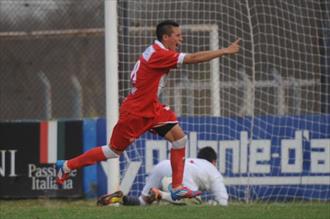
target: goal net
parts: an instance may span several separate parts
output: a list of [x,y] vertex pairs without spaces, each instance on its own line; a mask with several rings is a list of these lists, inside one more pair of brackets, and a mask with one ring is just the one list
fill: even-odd
[[[158,22],[170,18],[181,24],[184,40],[181,51],[188,53],[225,47],[238,38],[241,38],[241,50],[238,55],[225,57],[205,63],[193,65],[185,65],[181,68],[170,72],[160,97],[161,101],[171,107],[176,113],[189,139],[187,150],[187,157],[195,157],[198,149],[207,146],[213,147],[218,153],[217,167],[223,175],[231,198],[239,200],[330,200],[330,194],[330,62],[330,5],[328,1],[305,0],[297,1],[292,0],[264,1],[245,0],[241,1],[223,0],[187,1],[189,0],[146,1],[142,0],[128,1],[118,1],[119,96],[121,102],[130,90],[129,75],[138,57],[155,39],[155,27]],[[167,158],[171,146],[161,138],[147,133],[130,146],[120,160],[121,184],[122,188],[134,196],[139,194],[145,182],[145,178],[156,163]]]

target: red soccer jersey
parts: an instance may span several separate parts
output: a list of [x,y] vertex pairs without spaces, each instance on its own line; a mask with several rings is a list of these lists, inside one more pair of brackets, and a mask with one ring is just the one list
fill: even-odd
[[185,54],[184,53],[180,53],[166,49],[162,43],[156,40],[154,44],[148,47],[143,53],[135,65],[131,73],[131,80],[132,88],[130,94],[126,98],[123,103],[120,110],[122,111],[126,111],[132,114],[143,117],[155,117],[158,113],[162,106],[158,99],[159,92],[162,86],[162,79],[166,76],[170,69],[176,68],[177,64],[181,64],[183,62]]

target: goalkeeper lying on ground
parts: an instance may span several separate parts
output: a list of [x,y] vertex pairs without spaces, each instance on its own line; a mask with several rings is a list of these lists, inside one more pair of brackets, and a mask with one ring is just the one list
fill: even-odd
[[[204,147],[199,152],[197,158],[190,158],[186,159],[183,181],[184,185],[195,191],[207,191],[214,195],[214,203],[224,206],[228,206],[228,194],[224,184],[222,175],[216,168],[216,162],[217,156],[215,151],[210,147]],[[172,203],[177,204],[184,203],[184,201],[173,201],[170,194],[167,189],[167,187],[170,183],[170,178],[172,174],[171,169],[171,165],[169,160],[164,160],[159,163],[153,168],[139,197],[126,196],[120,191],[102,196],[98,200],[98,205],[109,205],[117,203],[125,205],[146,205],[151,204],[155,201],[163,200]],[[196,198],[192,201],[196,204],[201,203],[200,199]]]

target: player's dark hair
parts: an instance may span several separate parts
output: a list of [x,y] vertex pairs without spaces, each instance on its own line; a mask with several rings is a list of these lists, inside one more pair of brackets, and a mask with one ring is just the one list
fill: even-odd
[[163,34],[164,35],[171,35],[172,31],[173,33],[172,28],[175,27],[179,27],[179,24],[176,22],[172,20],[166,20],[159,23],[156,28],[156,35],[158,40],[161,41],[162,41]]
[[199,150],[197,157],[197,158],[202,159],[204,159],[210,162],[215,161],[213,160],[217,160],[217,155],[215,151],[212,147],[206,146],[208,147],[203,147],[203,148]]

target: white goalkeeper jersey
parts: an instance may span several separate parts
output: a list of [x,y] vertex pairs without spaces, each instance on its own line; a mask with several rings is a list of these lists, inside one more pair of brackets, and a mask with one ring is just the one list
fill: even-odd
[[[188,158],[185,163],[185,167],[183,180],[183,184],[193,190],[206,191],[212,193],[215,197],[215,201],[222,205],[227,205],[228,195],[226,188],[224,184],[223,177],[213,164],[206,160],[202,159],[192,158]],[[142,195],[147,196],[151,188],[155,187],[161,189],[162,185],[162,179],[165,177],[171,177],[172,175],[171,165],[169,160],[163,160],[155,166],[147,178],[146,183],[142,191]]]

